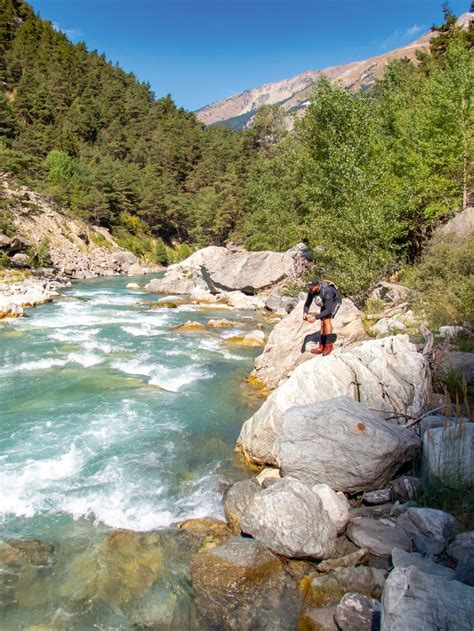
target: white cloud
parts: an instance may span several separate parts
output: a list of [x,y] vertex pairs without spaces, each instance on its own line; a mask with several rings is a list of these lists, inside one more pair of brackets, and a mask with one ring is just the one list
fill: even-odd
[[424,25],[419,25],[415,24],[403,30],[397,29],[393,32],[386,38],[380,43],[380,48],[384,50],[392,49],[405,44],[409,43],[411,39],[415,38],[415,37],[428,28]]
[[75,28],[65,28],[61,26],[56,22],[52,22],[52,25],[55,30],[64,34],[68,37],[72,39],[78,38],[84,36],[84,34],[80,29],[73,27]]

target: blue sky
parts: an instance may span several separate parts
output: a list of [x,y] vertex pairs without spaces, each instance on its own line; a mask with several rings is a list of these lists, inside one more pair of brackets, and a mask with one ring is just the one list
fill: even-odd
[[[442,21],[441,0],[34,0],[30,3],[42,17],[51,21],[74,42],[85,41],[89,49],[96,49],[128,71],[134,72],[140,80],[148,81],[158,97],[170,93],[178,105],[193,110],[219,99],[261,84],[286,78],[308,69],[318,69],[376,55],[410,42],[428,30],[431,25]],[[468,10],[469,0],[451,0],[450,7],[457,16]]]

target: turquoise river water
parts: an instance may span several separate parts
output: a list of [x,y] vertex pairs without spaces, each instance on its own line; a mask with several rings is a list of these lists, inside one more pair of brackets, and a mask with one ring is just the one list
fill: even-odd
[[[259,317],[250,312],[202,310],[196,305],[184,304],[175,309],[155,308],[161,297],[125,289],[131,278],[116,277],[78,283],[52,303],[29,310],[29,317],[0,324],[0,629],[81,629],[191,628],[185,617],[195,618],[186,567],[188,549],[169,526],[189,517],[222,516],[221,483],[246,475],[232,451],[243,420],[253,413],[257,403],[243,387],[257,350],[226,345],[225,338],[257,327]],[[203,322],[222,316],[235,321],[235,327],[183,334],[174,328],[187,320]],[[110,550],[110,535],[116,528],[136,531],[136,536],[118,545],[118,561]],[[141,557],[148,572],[135,571]]]

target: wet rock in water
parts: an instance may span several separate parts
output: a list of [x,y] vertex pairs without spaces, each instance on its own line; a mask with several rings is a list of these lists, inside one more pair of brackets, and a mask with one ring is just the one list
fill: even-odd
[[336,608],[334,616],[337,626],[340,631],[375,631],[380,629],[381,606],[379,601],[358,593],[348,593],[341,599]]
[[133,290],[138,290],[142,289],[140,285],[136,283],[129,283],[126,285],[126,289]]
[[431,575],[440,576],[449,580],[452,580],[455,576],[455,571],[452,569],[434,561],[428,557],[424,557],[418,553],[408,552],[395,548],[392,552],[392,562],[394,567],[404,567],[415,566],[421,571]]
[[474,554],[474,531],[467,531],[459,534],[455,537],[453,541],[449,544],[447,548],[447,552],[450,557],[456,561],[460,561],[465,555],[470,554]]
[[474,423],[459,423],[453,426],[430,429],[423,436],[423,474],[430,480],[437,480],[452,488],[474,483]]
[[206,327],[202,323],[195,321],[186,321],[186,322],[173,328],[178,332],[206,332]]
[[455,576],[456,580],[460,581],[470,586],[474,586],[474,553],[470,553],[463,556],[460,560],[457,566]]
[[224,630],[249,631],[253,629],[275,628],[283,631],[295,629],[298,606],[296,592],[290,588],[281,561],[260,543],[252,539],[233,536],[228,542],[211,550],[203,550],[191,558],[191,570],[192,584],[197,597],[197,605],[201,614],[211,626]]
[[341,568],[357,566],[366,562],[368,557],[368,551],[365,549],[358,549],[356,551],[341,557],[332,559],[325,560],[318,564],[318,572],[327,573],[335,571]]
[[60,589],[61,596],[72,601],[102,601],[111,606],[121,606],[142,595],[150,588],[160,575],[164,567],[164,555],[158,535],[144,534],[126,530],[116,530],[101,543],[90,547],[72,560],[68,567],[68,574]]
[[349,520],[349,509],[350,507],[347,499],[343,493],[337,493],[330,488],[327,484],[317,484],[312,487],[313,491],[317,493],[321,500],[324,509],[328,514],[335,526],[338,534],[341,534],[344,530]]
[[336,604],[320,607],[322,608],[308,606],[303,609],[298,620],[298,624],[297,631],[338,631],[338,628],[333,617],[336,611]]
[[145,597],[134,604],[127,616],[131,623],[140,629],[150,629],[172,631],[202,631],[204,625],[201,617],[194,602],[194,595],[188,582],[173,576],[171,582],[169,579],[165,584],[157,583]]
[[430,555],[439,555],[453,539],[459,531],[460,527],[458,521],[451,515],[443,511],[435,509],[414,507],[409,509],[398,518],[397,522],[397,526],[404,531],[413,542],[414,546],[419,552]]
[[244,346],[253,347],[263,346],[265,339],[265,334],[259,330],[255,330],[240,336],[234,336],[226,338],[225,341],[228,344]]
[[328,558],[333,554],[337,534],[335,525],[326,511],[318,494],[309,487],[297,481],[291,480],[280,480],[254,495],[243,512],[240,524],[242,531],[251,535],[275,553],[292,558],[303,558],[308,557],[321,559]]
[[[412,432],[388,421],[379,413],[348,397],[338,397],[322,403],[291,408],[285,413],[279,439],[274,444],[283,477],[288,476],[310,484],[325,483],[337,491],[356,492],[379,488],[389,481],[402,464],[414,456],[419,449],[419,440]],[[357,461],[357,467],[352,466]]]
[[[279,455],[275,442],[281,436],[284,415],[290,407],[318,404],[323,415],[330,401],[342,396],[357,398],[368,407],[383,411],[387,417],[395,410],[415,416],[423,410],[431,395],[431,383],[429,367],[427,362],[405,334],[379,340],[370,340],[343,351],[336,351],[328,357],[317,357],[297,367],[288,379],[272,393],[261,407],[242,427],[237,446],[253,463],[279,466]],[[375,486],[363,486],[362,490],[371,490],[383,487],[397,471],[395,467],[390,476],[374,482]],[[391,423],[394,431],[403,430],[403,436],[413,435],[395,423]],[[337,490],[343,490],[333,486],[330,480],[323,478],[312,483],[325,482]],[[383,468],[384,458],[380,455],[378,468]],[[372,454],[372,460],[379,450],[377,443]],[[341,463],[339,470],[344,472],[347,468]],[[388,454],[389,463],[396,464]],[[336,461],[343,455],[338,451]],[[332,427],[328,420],[326,428]],[[348,469],[355,468],[350,463]]]
[[131,276],[138,276],[144,274],[145,271],[143,267],[137,262],[131,264],[128,270],[128,275]]
[[364,503],[370,505],[378,505],[387,503],[391,501],[391,493],[390,489],[381,489],[379,490],[371,491],[364,493],[363,500]]
[[355,592],[367,595],[367,596],[379,598],[384,588],[386,572],[381,569],[362,566],[356,567],[348,567],[323,575],[315,574],[304,578],[300,583],[299,588],[305,599],[305,605],[320,607],[336,602],[342,598],[346,592]]
[[231,321],[227,319],[223,318],[224,319],[211,319],[207,322],[207,326],[210,328],[216,328],[220,329],[225,328],[230,328],[236,325]]
[[224,511],[226,518],[229,523],[230,527],[235,534],[240,534],[241,528],[240,524],[242,516],[248,505],[255,494],[261,491],[260,485],[253,479],[249,479],[236,482],[228,491],[224,499]]
[[396,568],[390,574],[386,582],[382,598],[383,615],[382,620],[382,631],[392,631],[396,629],[410,630],[437,631],[441,629],[460,631],[472,631],[472,622],[474,618],[474,588],[455,580],[450,580],[437,576],[430,575],[420,571],[414,565],[406,568]]
[[393,501],[397,500],[401,502],[416,500],[420,495],[422,486],[419,478],[412,476],[402,476],[392,481],[390,485]]
[[46,544],[38,540],[32,539],[14,539],[8,541],[8,545],[18,551],[18,552],[25,561],[33,566],[40,567],[49,566],[52,562],[52,557],[54,549],[52,545]]
[[411,540],[402,529],[393,524],[378,520],[361,517],[357,517],[350,522],[347,531],[347,536],[358,546],[367,550],[375,556],[390,557],[394,548],[399,548],[403,550],[410,551],[412,547]]
[[223,521],[213,518],[195,518],[186,520],[177,524],[177,528],[182,530],[191,536],[199,540],[199,548],[210,549],[220,545],[230,538],[233,534],[229,526]]

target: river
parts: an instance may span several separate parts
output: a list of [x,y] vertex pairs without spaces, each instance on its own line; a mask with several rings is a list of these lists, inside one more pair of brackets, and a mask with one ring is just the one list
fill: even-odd
[[[152,531],[167,532],[173,523],[191,517],[222,516],[221,487],[224,482],[247,474],[232,452],[243,420],[252,414],[258,403],[243,386],[258,349],[228,346],[224,338],[255,327],[260,323],[255,313],[204,309],[186,303],[175,309],[155,308],[160,297],[125,289],[131,278],[116,277],[79,282],[50,304],[30,310],[28,318],[9,321],[0,326],[0,541],[35,539],[40,562],[27,550],[13,568],[0,553],[0,619],[6,629],[57,629],[131,629],[138,619],[130,615],[130,607],[136,609],[136,594],[128,595],[115,607],[102,595],[91,565],[100,555],[104,542],[114,529],[129,529],[139,533]],[[222,317],[235,321],[234,328],[182,333],[174,328],[187,320],[202,322]],[[76,595],[85,582],[90,585],[86,594]]]

